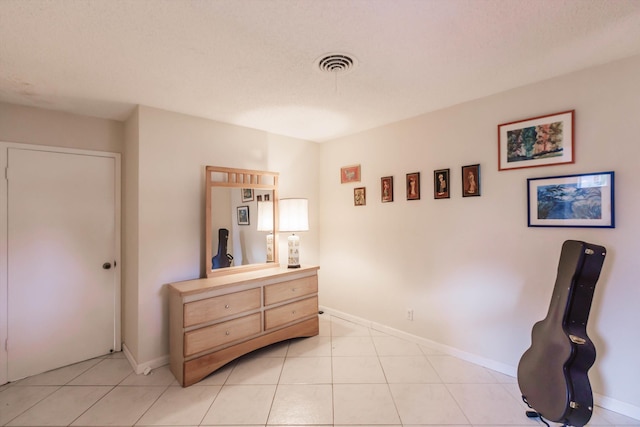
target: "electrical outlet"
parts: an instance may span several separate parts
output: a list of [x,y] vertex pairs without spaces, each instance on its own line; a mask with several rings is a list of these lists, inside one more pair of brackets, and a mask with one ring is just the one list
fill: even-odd
[[409,308],[408,307],[406,314],[407,320],[413,321],[414,313],[413,309]]

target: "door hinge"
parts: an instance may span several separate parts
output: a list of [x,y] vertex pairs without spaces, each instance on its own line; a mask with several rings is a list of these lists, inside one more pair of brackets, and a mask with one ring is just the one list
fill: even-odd
[[9,180],[9,167],[7,167],[9,166],[5,167],[5,179],[8,180]]

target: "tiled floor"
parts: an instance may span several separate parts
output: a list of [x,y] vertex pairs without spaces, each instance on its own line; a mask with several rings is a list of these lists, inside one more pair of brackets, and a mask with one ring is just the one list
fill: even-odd
[[[283,342],[248,355],[230,364],[194,386],[183,388],[178,385],[167,366],[155,370],[148,376],[136,375],[122,353],[91,360],[32,377],[0,387],[0,425],[15,426],[263,426],[467,426],[543,426],[539,422],[527,418],[515,379],[406,341],[324,314],[321,318],[321,334],[316,337]],[[597,407],[589,425],[640,426],[640,421]]]

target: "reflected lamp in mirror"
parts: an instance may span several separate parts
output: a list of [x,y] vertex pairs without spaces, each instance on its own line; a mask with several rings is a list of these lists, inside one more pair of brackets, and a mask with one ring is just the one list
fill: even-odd
[[268,232],[266,236],[266,262],[274,262],[273,225],[273,217],[274,207],[272,201],[259,201],[257,204],[258,207],[257,212],[257,231]]
[[283,232],[292,232],[292,235],[288,237],[288,268],[300,268],[299,260],[300,252],[300,238],[293,233],[297,232],[309,230],[308,215],[308,200],[299,198],[279,199],[279,230]]

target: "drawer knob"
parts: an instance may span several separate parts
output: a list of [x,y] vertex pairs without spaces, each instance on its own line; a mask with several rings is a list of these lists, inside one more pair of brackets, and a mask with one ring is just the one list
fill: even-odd
[[293,293],[294,292],[296,291],[296,288],[293,288],[291,289]]
[[292,312],[292,315],[295,315],[296,313],[296,312],[294,309]]
[[229,307],[229,306],[227,303],[225,306],[225,309],[228,309]]
[[226,330],[225,335],[229,336],[227,335],[230,335],[230,333],[231,332],[227,331]]

